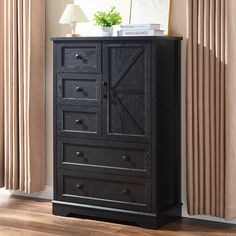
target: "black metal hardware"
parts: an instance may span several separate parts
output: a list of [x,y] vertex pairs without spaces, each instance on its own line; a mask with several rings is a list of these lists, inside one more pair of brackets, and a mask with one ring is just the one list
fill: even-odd
[[122,155],[122,161],[126,162],[129,161],[129,157],[124,155],[123,157]]
[[83,120],[79,119],[75,121],[76,123],[76,125],[80,125],[83,124]]
[[85,58],[83,56],[79,54],[75,54],[75,58],[78,59],[84,60],[83,59]]
[[79,157],[83,157],[83,153],[81,152],[76,152],[76,156]]
[[82,87],[77,86],[76,89],[76,91],[81,92],[85,91],[84,90],[84,88]]
[[81,190],[85,187],[83,185],[79,184],[77,184],[76,187],[78,190]]
[[123,189],[122,191],[124,195],[129,195],[129,193],[130,193],[128,189]]
[[107,90],[108,86],[107,88],[107,82],[103,82],[102,85],[103,83],[103,97],[106,98],[107,98]]

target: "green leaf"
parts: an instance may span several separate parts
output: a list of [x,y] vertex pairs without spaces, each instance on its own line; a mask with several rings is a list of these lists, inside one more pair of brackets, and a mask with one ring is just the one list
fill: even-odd
[[114,25],[118,25],[121,24],[122,20],[122,18],[121,14],[117,11],[115,6],[112,6],[110,10],[106,12],[105,11],[101,11],[97,12],[94,14],[94,18],[95,24],[104,27],[110,27]]

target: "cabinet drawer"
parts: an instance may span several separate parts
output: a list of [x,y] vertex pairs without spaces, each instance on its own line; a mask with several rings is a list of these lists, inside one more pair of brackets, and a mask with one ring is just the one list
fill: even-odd
[[101,76],[99,75],[94,75],[90,74],[88,75],[82,74],[60,73],[57,77],[57,90],[58,102],[62,104],[69,104],[74,105],[72,104],[85,105],[99,105],[101,102]]
[[58,114],[57,125],[59,134],[73,136],[84,136],[93,135],[95,136],[100,134],[101,132],[101,120],[100,109],[95,107],[70,106],[58,106]]
[[98,141],[89,142],[85,140],[64,140],[58,139],[58,148],[59,158],[58,162],[59,166],[78,169],[79,168],[81,169],[89,167],[91,168],[108,169],[107,171],[117,171],[113,173],[118,173],[121,171],[125,171],[130,175],[135,174],[132,172],[137,172],[137,175],[150,173],[151,165],[151,154],[149,145],[139,144],[129,144],[112,142]]
[[133,210],[134,209],[146,210],[150,209],[151,204],[150,189],[150,180],[148,179],[129,177],[101,174],[88,173],[87,172],[85,176],[81,171],[79,175],[75,172],[63,171],[59,171],[59,177],[58,181],[59,191],[59,200],[63,200],[73,202],[82,203],[86,203],[103,206],[112,207],[116,208],[116,207]]
[[81,73],[101,73],[101,44],[87,43],[72,43],[68,44],[59,44],[58,47],[59,53],[58,51],[59,56],[57,60],[58,60],[58,71],[69,71]]

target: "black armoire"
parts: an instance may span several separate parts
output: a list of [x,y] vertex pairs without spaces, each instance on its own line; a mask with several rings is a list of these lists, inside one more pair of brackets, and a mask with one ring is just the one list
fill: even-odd
[[180,128],[180,104],[181,98],[180,91],[181,73],[180,69],[181,53],[181,38],[177,37],[82,37],[78,38],[53,38],[54,48],[54,189],[53,214],[66,216],[71,214],[80,216],[134,223],[144,227],[155,228],[181,216],[181,202],[180,143],[181,139]]

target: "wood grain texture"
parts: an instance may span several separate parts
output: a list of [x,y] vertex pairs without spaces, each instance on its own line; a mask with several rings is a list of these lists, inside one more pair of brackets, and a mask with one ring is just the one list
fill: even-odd
[[171,223],[157,230],[149,230],[136,227],[90,220],[68,217],[62,217],[51,215],[52,207],[51,202],[47,201],[14,197],[9,199],[8,203],[0,207],[0,236],[20,236],[24,235],[41,236],[53,235],[78,236],[108,236],[112,235],[117,236],[173,236],[200,236],[204,235],[209,236],[227,236],[236,235],[236,226],[231,224],[225,224],[206,221],[187,219],[184,218],[180,220]]
[[[74,214],[84,216],[97,217],[110,220],[121,220],[129,224],[134,223],[146,228],[157,228],[181,216],[181,209],[180,148],[180,78],[181,38],[169,37],[135,37],[131,38],[119,37],[107,39],[101,38],[93,38],[72,40],[68,38],[53,39],[54,47],[54,191],[53,214],[63,216]],[[121,143],[132,146],[129,151],[121,146],[117,146]],[[134,151],[139,149],[144,146],[142,153],[138,156]],[[92,102],[86,98],[86,94],[92,98]]]

